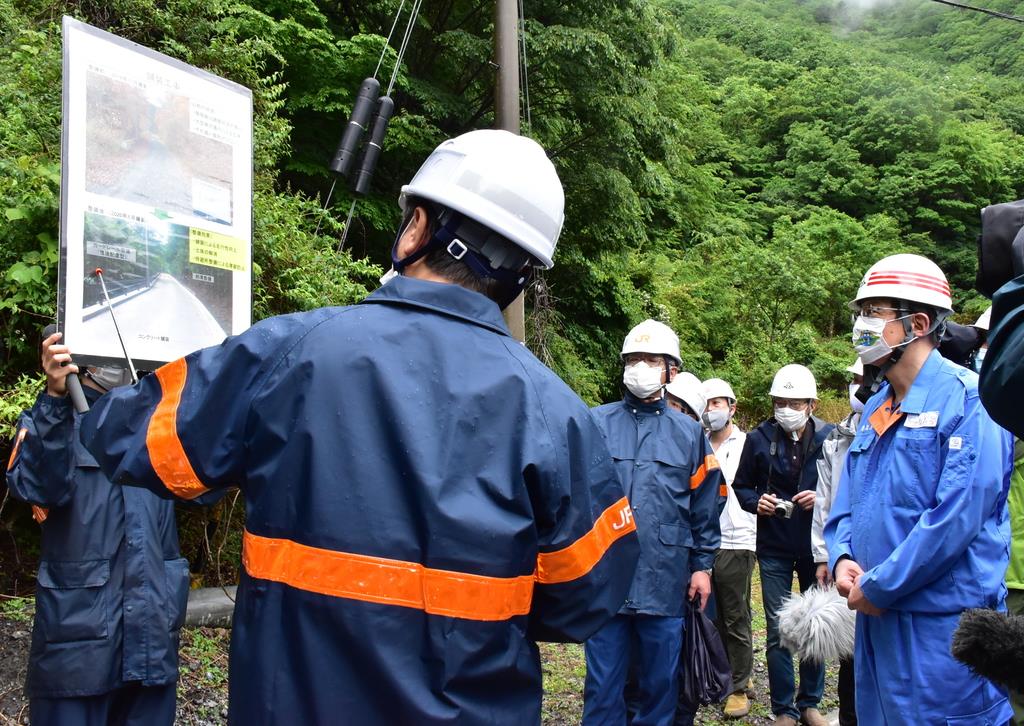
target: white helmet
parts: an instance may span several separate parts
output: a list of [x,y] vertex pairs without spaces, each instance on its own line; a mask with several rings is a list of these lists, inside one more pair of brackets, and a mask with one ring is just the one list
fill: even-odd
[[711,378],[703,382],[703,394],[706,400],[722,397],[727,398],[734,403],[737,399],[729,383],[720,378]]
[[677,366],[681,365],[678,337],[672,329],[663,323],[649,319],[642,322],[631,329],[624,340],[620,356],[621,358],[630,353],[645,353],[666,355],[672,358]]
[[864,365],[859,356],[858,356],[853,363],[846,368],[846,371],[856,376],[863,376],[864,372]]
[[981,315],[973,325],[973,327],[986,331],[989,331],[992,311],[992,306],[989,306]]
[[695,375],[689,372],[680,372],[664,387],[667,393],[681,400],[700,418],[706,407],[706,400],[703,390],[703,384]]
[[863,300],[873,298],[883,298],[908,301],[930,306],[941,310],[952,311],[952,303],[949,284],[942,270],[932,261],[920,255],[912,254],[898,254],[883,258],[870,267],[861,282],[856,297],[850,304],[851,309],[856,311]]
[[441,143],[426,160],[409,183],[402,187],[399,203],[404,211],[406,197],[413,196],[424,198],[461,213],[499,234],[527,252],[543,267],[552,268],[552,259],[564,219],[564,192],[554,166],[536,141],[501,130],[476,130]]
[[816,382],[812,372],[805,366],[797,364],[789,364],[784,366],[776,373],[770,391],[770,396],[774,397],[796,399],[817,399]]

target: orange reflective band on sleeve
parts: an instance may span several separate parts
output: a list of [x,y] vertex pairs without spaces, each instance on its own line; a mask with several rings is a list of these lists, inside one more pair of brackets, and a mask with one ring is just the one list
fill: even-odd
[[719,494],[723,498],[727,498],[728,494],[728,490],[727,486],[724,482],[720,487]]
[[498,621],[529,613],[534,583],[533,575],[500,578],[427,568],[417,563],[335,551],[308,546],[286,539],[264,538],[245,530],[243,545],[243,564],[250,577],[278,582],[305,591],[336,597],[416,609],[431,614],[481,621]]
[[691,477],[689,483],[691,490],[699,488],[703,482],[708,472],[719,468],[718,461],[714,455],[707,455],[701,465]]
[[167,489],[176,496],[186,499],[192,499],[208,491],[196,475],[188,459],[178,435],[176,425],[177,411],[185,384],[187,372],[187,365],[184,359],[178,359],[163,366],[154,373],[161,385],[162,396],[150,420],[146,436],[146,443],[152,468]]
[[37,521],[38,524],[41,524],[47,519],[49,510],[47,508],[41,507],[37,505],[32,505],[33,518]]
[[571,581],[589,573],[615,541],[636,529],[631,508],[627,497],[622,497],[619,501],[607,508],[599,517],[590,531],[567,547],[553,552],[538,554],[536,580],[542,584],[555,584]]
[[26,437],[28,432],[28,428],[22,427],[18,433],[11,451],[7,467],[7,471],[9,471],[13,468],[18,452],[23,441]]

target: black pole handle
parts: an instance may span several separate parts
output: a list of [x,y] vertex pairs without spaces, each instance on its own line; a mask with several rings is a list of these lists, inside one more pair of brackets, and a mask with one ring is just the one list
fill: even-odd
[[89,411],[89,406],[85,397],[80,380],[77,374],[69,374],[65,379],[68,392],[75,410],[80,413],[84,413]]

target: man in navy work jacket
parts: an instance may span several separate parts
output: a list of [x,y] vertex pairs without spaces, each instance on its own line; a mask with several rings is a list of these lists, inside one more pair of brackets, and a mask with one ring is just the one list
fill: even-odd
[[536,142],[501,131],[475,131],[440,144],[401,193],[405,219],[391,255],[397,275],[360,304],[268,319],[217,347],[203,350],[163,367],[129,391],[115,393],[94,408],[83,429],[86,443],[115,481],[140,483],[166,495],[192,496],[211,489],[240,485],[247,505],[242,574],[235,610],[230,667],[229,721],[235,724],[381,723],[539,724],[542,687],[537,640],[583,641],[619,609],[632,577],[638,548],[631,512],[600,433],[581,399],[509,334],[499,311],[520,293],[533,266],[549,267],[563,219],[563,190],[553,166]]
[[680,362],[677,336],[668,326],[650,319],[636,326],[626,337],[621,354],[626,392],[622,401],[594,408],[594,417],[603,432],[632,508],[642,549],[627,598],[616,616],[585,643],[587,669],[583,723],[589,725],[626,723],[625,685],[632,642],[637,646],[639,701],[632,725],[672,724],[676,710],[685,598],[700,597],[702,608],[711,592],[710,572],[719,543],[719,499],[723,482],[704,430],[694,419],[667,406],[662,387],[677,373]]
[[[7,483],[13,496],[33,505],[33,514],[41,526],[41,551],[35,615],[26,686],[33,726],[104,726],[122,724],[171,725],[175,716],[179,631],[184,620],[189,586],[188,563],[180,555],[173,503],[140,488],[115,486],[100,470],[79,439],[80,418],[66,395],[66,376],[79,372],[57,332],[42,340],[42,365],[47,377],[47,388],[18,420],[15,444],[7,469]],[[89,368],[84,375],[85,399],[95,406],[107,389],[129,382],[126,371],[115,368]]]
[[756,548],[767,627],[767,660],[772,713],[778,726],[794,726],[798,719],[808,726],[823,726],[827,723],[817,708],[824,689],[824,665],[810,661],[800,661],[798,689],[795,681],[792,655],[780,642],[778,613],[791,590],[794,572],[802,593],[816,583],[816,570],[811,548],[811,524],[817,484],[817,463],[824,441],[834,427],[813,415],[817,399],[816,381],[811,371],[800,364],[788,364],[777,372],[769,392],[773,403],[773,416],[748,433],[732,487],[742,508],[758,515]]
[[1003,581],[1009,559],[1010,525],[1006,504],[1012,466],[1012,438],[987,415],[978,397],[978,375],[941,357],[936,345],[952,306],[949,284],[937,264],[919,255],[901,254],[881,259],[865,274],[855,300],[854,344],[864,365],[877,367],[885,382],[865,404],[824,532],[837,587],[858,614],[855,645],[856,709],[859,723],[896,725],[1005,724],[1013,713],[1004,693],[953,658],[949,648],[962,611],[969,608],[1005,609],[1006,587]]

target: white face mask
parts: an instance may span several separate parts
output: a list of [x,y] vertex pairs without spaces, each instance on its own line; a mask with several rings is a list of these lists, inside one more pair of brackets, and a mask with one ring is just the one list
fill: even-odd
[[859,413],[863,412],[864,404],[856,397],[856,393],[860,387],[859,384],[851,383],[849,386],[849,400],[851,409],[856,413]]
[[774,418],[786,432],[791,433],[799,430],[806,424],[809,418],[809,411],[798,411],[788,407],[774,409]]
[[880,318],[865,317],[861,315],[857,317],[853,327],[851,340],[859,357],[864,364],[872,364],[891,353],[893,348],[884,340],[883,331],[888,321]]
[[712,409],[705,412],[702,416],[702,421],[705,427],[711,431],[719,431],[726,427],[730,420],[730,413],[728,409]]
[[662,380],[663,371],[661,367],[653,367],[642,361],[625,367],[623,375],[623,383],[632,394],[638,398],[643,399],[650,398],[659,392],[663,385]]
[[131,384],[131,373],[126,369],[115,367],[90,367],[87,372],[89,377],[98,385],[105,390],[108,391],[118,387]]

